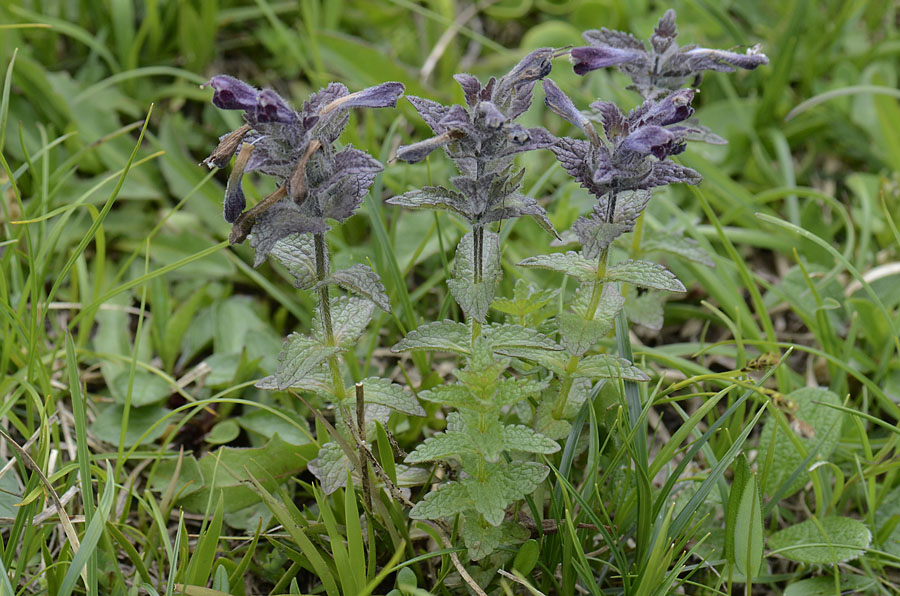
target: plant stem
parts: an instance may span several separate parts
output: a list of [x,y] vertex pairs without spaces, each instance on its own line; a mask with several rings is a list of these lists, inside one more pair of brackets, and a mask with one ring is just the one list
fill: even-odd
[[[585,321],[593,321],[605,286],[603,280],[606,275],[609,249],[607,248],[600,252],[598,259],[597,275],[594,280],[590,299],[585,316]],[[567,365],[565,379],[561,385],[560,390],[553,407],[552,416],[556,419],[561,419],[563,414],[574,379],[573,375],[580,361],[580,356],[571,356]]]
[[[327,284],[320,284],[317,290],[320,315],[328,346],[336,346],[333,330],[329,293]],[[328,277],[327,245],[324,233],[314,233],[316,269],[317,281],[322,282]],[[346,394],[337,356],[332,354],[328,359],[332,382],[336,397],[342,402],[346,398]]]
[[483,226],[475,226],[474,233],[473,249],[474,269],[474,283],[481,283],[482,279],[482,267],[483,245]]
[[362,383],[355,384],[357,428],[359,440],[360,471],[364,497],[368,512],[373,512],[372,491],[371,481],[368,471],[368,464],[365,449],[365,439],[366,435],[365,424],[365,412],[364,387]]

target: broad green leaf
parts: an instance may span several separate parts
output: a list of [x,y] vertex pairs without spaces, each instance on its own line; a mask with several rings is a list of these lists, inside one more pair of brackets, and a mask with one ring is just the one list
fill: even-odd
[[561,350],[560,346],[547,336],[537,331],[519,325],[507,324],[491,324],[482,330],[483,336],[495,351],[519,348],[527,348],[551,350]]
[[515,404],[541,392],[547,387],[547,383],[531,379],[519,378],[504,378],[499,380],[496,386],[496,392],[493,397],[494,404],[497,408]]
[[622,222],[608,223],[593,215],[586,217],[581,217],[573,224],[572,228],[581,243],[584,256],[590,259],[596,260],[604,250],[617,238],[633,229],[634,223],[630,221]]
[[474,454],[478,452],[478,448],[467,433],[456,431],[448,431],[446,432],[438,433],[419,444],[404,460],[407,463],[413,464],[449,458],[467,454]]
[[395,352],[400,352],[418,350],[430,350],[447,351],[467,355],[471,353],[471,332],[465,324],[447,320],[422,325],[410,332],[399,342],[390,349]]
[[560,340],[566,351],[570,355],[579,357],[592,348],[612,329],[613,321],[606,321],[586,320],[582,317],[572,312],[563,312],[556,316],[556,321],[560,335]]
[[[176,493],[182,496],[175,502],[189,512],[205,512],[211,491],[224,491],[224,513],[230,513],[260,502],[260,494],[247,482],[247,471],[257,477],[268,479],[262,484],[273,489],[305,469],[307,461],[316,453],[314,443],[301,447],[289,444],[276,435],[263,446],[258,448],[222,447],[195,460],[192,455],[184,459],[181,474],[176,485]],[[159,492],[165,491],[175,471],[176,461],[171,459],[160,462],[150,487]]]
[[628,318],[634,323],[645,327],[653,331],[659,331],[662,327],[664,320],[664,316],[663,305],[665,301],[665,296],[662,292],[656,291],[649,291],[639,295],[632,295],[625,305],[625,311]]
[[645,234],[641,244],[641,252],[649,252],[660,251],[677,255],[694,262],[711,267],[715,267],[715,263],[709,253],[694,240],[685,236],[681,233],[670,233],[655,231],[651,234]]
[[298,333],[292,333],[285,341],[282,351],[279,355],[279,363],[275,374],[278,389],[282,390],[296,385],[301,382],[332,355],[337,353],[341,348],[325,346],[317,340]]
[[549,305],[556,296],[558,292],[552,289],[540,289],[523,279],[518,279],[515,285],[512,299],[498,298],[491,304],[493,309],[506,314],[518,317],[525,317],[534,313]]
[[[331,300],[330,309],[332,320],[332,330],[336,344],[344,348],[349,348],[355,345],[371,320],[376,305],[370,300],[351,296],[340,296]],[[326,344],[326,337],[320,317],[316,316],[313,327],[317,336],[322,344]]]
[[370,300],[387,313],[391,313],[390,302],[380,278],[369,266],[362,264],[356,264],[348,269],[333,272],[326,281],[339,285],[346,290],[360,295]]
[[503,532],[500,526],[486,522],[480,515],[468,513],[463,516],[460,528],[460,535],[468,549],[469,557],[474,561],[484,558],[493,552],[501,543]]
[[[783,596],[835,596],[835,594],[847,595],[864,593],[876,587],[878,581],[874,578],[857,575],[847,575],[842,573],[837,584],[833,576],[822,576],[805,579],[788,585],[784,591]],[[838,588],[836,593],[836,584]]]
[[601,378],[620,378],[635,381],[649,381],[649,377],[640,369],[627,360],[606,354],[597,354],[582,358],[579,362],[574,375],[580,377],[586,377],[594,379]]
[[205,442],[215,445],[231,443],[240,433],[240,426],[235,418],[228,418],[216,424],[204,438]]
[[875,533],[879,540],[881,549],[895,556],[900,556],[900,520],[900,485],[886,495],[875,513]]
[[570,251],[563,253],[554,253],[530,257],[518,262],[518,266],[546,269],[570,275],[584,282],[596,279],[597,275],[597,263],[584,257],[579,253]]
[[811,519],[789,527],[776,533],[769,538],[769,549],[778,550],[780,555],[797,562],[822,565],[846,562],[862,555],[871,543],[873,533],[861,522],[852,518],[833,516],[821,520]]
[[[418,402],[413,394],[405,388],[386,379],[378,377],[369,377],[362,380],[364,391],[365,402],[382,405],[397,411],[416,416],[425,416],[426,412]],[[355,388],[351,387],[347,389],[347,395],[354,395]]]
[[572,427],[569,420],[574,419],[583,404],[588,398],[592,383],[586,378],[575,378],[572,383],[566,403],[560,418],[554,417],[553,412],[555,404],[555,394],[545,396],[540,402],[535,413],[535,429],[542,434],[556,440],[568,438]]
[[[159,375],[143,370],[135,370],[131,392],[131,406],[136,407],[143,407],[159,402],[173,393],[172,385]],[[127,369],[116,374],[109,386],[111,392],[119,402],[124,403],[128,390],[130,374]]]
[[469,389],[462,385],[442,385],[419,393],[420,399],[434,403],[439,403],[449,408],[462,409],[473,409],[478,411],[487,412],[495,408],[494,404],[484,402],[472,393]]
[[513,563],[513,567],[525,576],[529,575],[535,566],[540,556],[540,548],[538,542],[533,539],[529,539],[519,549],[516,555]]
[[[308,424],[304,418],[294,415],[292,417],[296,425],[273,413],[262,409],[256,409],[235,418],[239,425],[250,433],[268,440],[276,434],[287,443],[298,446],[307,444],[311,442],[311,437]],[[303,432],[302,428],[308,432]]]
[[[124,446],[129,447],[137,443],[143,433],[152,427],[154,428],[141,441],[145,444],[150,443],[161,437],[167,429],[166,423],[155,424],[171,411],[161,406],[146,406],[138,408],[131,408],[129,413],[128,424],[125,435]],[[91,433],[98,439],[107,443],[115,445],[119,443],[120,431],[123,421],[124,406],[113,403],[102,408],[91,425]]]
[[325,494],[329,495],[346,484],[347,469],[351,468],[351,463],[344,453],[340,445],[335,442],[328,442],[321,447],[316,458],[310,461],[307,467],[318,479]]
[[460,307],[467,316],[479,322],[484,323],[501,275],[499,244],[499,235],[485,230],[483,234],[483,243],[481,259],[482,277],[476,283],[475,274],[474,233],[470,232],[463,237],[457,248],[453,279],[447,279],[447,284]]
[[[837,395],[827,389],[815,387],[806,387],[794,391],[786,396],[791,408],[791,431],[797,434],[807,453],[801,454],[774,417],[767,420],[760,434],[759,443],[759,464],[763,465],[770,459],[766,456],[770,448],[774,449],[771,469],[759,471],[763,479],[762,488],[765,494],[773,496],[803,462],[810,451],[817,448],[815,459],[810,464],[830,457],[837,445],[843,420],[845,415],[840,411],[820,404],[841,405]],[[805,469],[789,486],[781,498],[787,498],[802,488],[809,480],[809,473]],[[772,438],[773,433],[777,433],[773,445]]]
[[505,450],[512,451],[521,451],[533,453],[549,454],[559,451],[560,447],[558,443],[552,439],[536,432],[527,426],[521,425],[508,425],[503,427],[502,433],[503,437],[503,446]]
[[466,488],[458,481],[452,481],[441,485],[435,490],[430,492],[410,510],[409,516],[413,519],[438,519],[452,516],[467,509],[473,508],[474,504]]
[[485,520],[492,525],[497,526],[503,521],[506,506],[519,499],[533,492],[547,476],[549,469],[545,465],[535,462],[512,461],[508,463],[502,462],[489,466],[483,480],[471,476],[461,480],[474,504],[473,508],[484,516]]
[[605,278],[606,281],[614,281],[630,283],[637,286],[674,292],[686,292],[685,287],[675,276],[661,265],[647,261],[635,260],[628,260],[608,268]]
[[317,284],[317,276],[315,260],[315,250],[312,236],[308,234],[293,234],[278,241],[269,253],[282,263],[295,278],[295,286],[299,289],[312,289]]
[[[292,384],[290,388],[304,390],[322,394],[332,395],[333,391],[330,374],[325,365],[321,363]],[[280,390],[277,377],[276,375],[270,375],[262,378],[254,384],[256,388],[273,391]]]
[[[22,486],[20,486],[18,474],[15,467],[11,467],[3,476],[0,476],[0,517],[16,518],[19,510],[16,506],[22,499],[16,495],[21,494]],[[3,469],[7,463],[7,459],[0,459],[0,469]]]

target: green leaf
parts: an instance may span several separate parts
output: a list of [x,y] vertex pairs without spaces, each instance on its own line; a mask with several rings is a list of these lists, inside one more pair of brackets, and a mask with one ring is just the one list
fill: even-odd
[[346,484],[347,470],[351,468],[351,463],[344,453],[340,445],[335,442],[328,442],[321,447],[316,458],[310,461],[307,467],[319,480],[325,494],[329,495]]
[[332,355],[337,353],[341,348],[325,346],[313,338],[297,333],[292,333],[285,341],[282,352],[278,355],[279,363],[275,374],[278,389],[282,390],[300,383]]
[[[181,495],[177,503],[187,511],[204,513],[212,491],[224,491],[224,510],[227,514],[260,502],[260,494],[252,487],[247,484],[247,471],[256,476],[267,479],[262,483],[273,490],[280,484],[304,470],[307,462],[315,453],[315,445],[311,443],[307,446],[299,447],[289,444],[276,435],[263,446],[258,448],[222,447],[197,459],[192,456],[184,458],[180,475],[176,484],[176,494]],[[150,488],[161,493],[166,490],[176,469],[176,460],[171,459],[160,462]]]
[[531,379],[521,378],[503,378],[498,381],[496,387],[496,392],[493,397],[494,405],[499,408],[515,404],[541,392],[547,387],[547,383]]
[[430,492],[410,510],[409,516],[413,519],[438,519],[452,516],[465,510],[473,508],[474,504],[466,488],[458,481],[452,481],[439,486],[437,490]]
[[469,389],[462,385],[442,385],[419,393],[420,399],[434,403],[438,403],[450,408],[461,409],[472,409],[482,412],[488,412],[494,409],[494,404],[484,402],[472,393]]
[[686,292],[685,287],[674,275],[661,265],[647,261],[635,260],[628,260],[610,267],[607,271],[604,281],[616,281],[629,283],[641,287],[678,292]]
[[[307,421],[303,417],[293,416],[293,423],[269,411],[261,409],[257,409],[248,413],[244,413],[235,419],[239,425],[250,433],[269,440],[276,434],[287,443],[298,446],[308,444],[312,440]],[[286,409],[285,413],[290,415],[290,411]]]
[[348,269],[333,272],[324,283],[328,282],[336,284],[348,291],[358,294],[370,300],[387,313],[391,313],[390,302],[380,278],[369,266],[362,264],[356,264]]
[[224,509],[223,504],[223,493],[220,491],[212,520],[198,539],[194,552],[188,564],[186,583],[195,586],[206,586],[213,564],[222,527]]
[[470,559],[476,561],[490,555],[502,543],[503,531],[500,526],[488,523],[479,515],[466,514],[463,518],[460,527],[460,534],[467,548]]
[[503,521],[507,505],[533,492],[547,476],[549,469],[545,465],[535,462],[514,461],[509,463],[503,462],[488,466],[483,480],[470,476],[461,481],[468,493],[474,509],[483,515],[485,520],[492,525],[497,526]]
[[642,294],[632,296],[625,305],[625,311],[628,318],[634,323],[645,327],[653,331],[658,331],[663,327],[664,317],[663,305],[665,301],[665,296],[662,292],[654,291],[649,291]]
[[401,195],[396,195],[388,200],[388,204],[415,209],[426,208],[453,212],[463,217],[467,220],[471,219],[470,207],[469,202],[463,194],[453,190],[438,186],[426,186],[420,189],[411,190]]
[[607,223],[594,214],[590,216],[580,218],[573,224],[572,228],[582,245],[584,256],[590,259],[597,259],[601,253],[605,249],[617,238],[633,229],[634,223],[630,221],[624,222]]
[[317,282],[317,275],[314,244],[312,236],[308,234],[293,234],[278,241],[269,253],[282,263],[295,278],[295,287],[306,290],[314,288]]
[[640,369],[627,360],[606,354],[597,354],[582,358],[579,362],[574,375],[578,377],[586,377],[594,379],[601,378],[619,378],[634,381],[650,381],[649,377]]
[[[827,460],[836,448],[845,414],[835,409],[814,402],[833,405],[840,405],[840,400],[837,395],[827,389],[815,387],[806,387],[794,391],[786,396],[793,409],[791,414],[796,423],[791,425],[791,432],[798,434],[797,438],[807,452],[801,454],[774,417],[768,419],[762,429],[759,440],[759,463],[764,464],[770,460],[767,456],[769,449],[775,450],[771,468],[759,471],[762,476],[762,488],[765,494],[773,496],[803,462],[810,451],[817,448],[816,456],[810,465],[816,461]],[[782,498],[787,498],[802,488],[809,480],[809,473],[804,469],[788,487]],[[772,439],[773,433],[776,433],[773,445]]]
[[530,539],[525,542],[519,549],[513,561],[513,568],[517,570],[524,575],[528,576],[536,565],[540,555],[540,548],[536,540]]
[[836,583],[833,576],[822,576],[805,579],[788,585],[784,591],[783,596],[835,596],[835,594],[861,594],[876,587],[877,580],[871,577],[866,577],[858,575],[847,575],[842,573],[837,584],[838,588],[836,592]]
[[428,350],[447,351],[467,355],[471,353],[471,332],[465,324],[447,320],[422,325],[410,332],[399,342],[390,349],[395,352],[400,352],[418,350]]
[[518,262],[518,266],[546,269],[570,275],[584,282],[593,280],[597,278],[597,263],[584,257],[579,252],[569,251],[564,253],[554,253],[530,257]]
[[549,350],[562,350],[561,346],[545,335],[532,329],[512,324],[492,324],[482,329],[482,335],[495,351],[519,348],[529,348]]
[[521,451],[535,453],[547,454],[554,453],[560,450],[559,444],[552,439],[536,432],[527,426],[521,425],[508,425],[503,427],[502,433],[503,437],[503,449],[510,451]]
[[[763,557],[763,530],[762,509],[760,505],[759,489],[755,474],[747,474],[744,479],[741,486],[733,485],[732,490],[738,487],[737,509],[735,513],[734,530],[734,563],[738,571],[746,577],[753,577],[758,573]],[[733,504],[729,500],[729,507]]]
[[[129,447],[136,444],[146,430],[153,429],[140,441],[144,444],[150,443],[161,437],[166,432],[166,424],[162,423],[156,424],[171,411],[161,406],[146,406],[138,408],[131,408],[129,413],[128,424],[125,435],[124,446]],[[98,439],[107,443],[115,445],[119,442],[120,431],[123,421],[124,406],[119,404],[109,404],[101,410],[91,425],[91,433]]]
[[547,306],[556,296],[558,292],[552,289],[540,289],[521,278],[516,281],[512,299],[498,298],[492,303],[492,308],[500,312],[517,317],[524,317],[534,313]]
[[456,431],[448,431],[446,432],[438,433],[419,444],[405,459],[406,463],[413,464],[460,456],[467,454],[474,454],[478,452],[478,448],[467,433]]
[[484,229],[483,233],[482,264],[482,278],[476,283],[475,277],[474,232],[467,233],[460,242],[457,248],[453,279],[447,279],[447,284],[460,307],[467,316],[479,322],[484,323],[501,275],[499,248],[499,236]]
[[[378,377],[368,377],[361,381],[364,387],[364,399],[366,403],[378,404],[414,416],[425,416],[426,412],[418,402],[413,394],[405,388],[386,379]],[[348,395],[354,395],[354,390],[351,386],[347,391]]]
[[89,558],[95,551],[99,542],[108,518],[111,512],[115,492],[114,473],[109,463],[107,462],[105,487],[93,517],[87,528],[79,546],[68,568],[57,592],[61,596],[68,596],[72,593],[78,578],[85,566]]
[[641,247],[642,252],[650,252],[659,251],[677,255],[694,262],[710,267],[715,267],[715,262],[707,251],[698,245],[696,241],[685,236],[681,233],[668,233],[655,231],[651,234],[646,234],[642,240]]
[[[330,300],[330,309],[332,320],[332,330],[336,344],[344,348],[350,348],[354,346],[371,320],[375,306],[373,302],[367,299],[349,296],[340,296]],[[316,335],[322,343],[326,343],[326,339],[320,318],[316,316],[313,326]]]
[[205,437],[204,440],[208,443],[216,445],[229,443],[238,437],[240,430],[240,426],[235,418],[228,418],[216,424]]
[[782,551],[780,555],[797,562],[815,564],[832,564],[845,562],[860,557],[871,543],[872,533],[861,521],[846,517],[832,516],[821,520],[811,519],[789,527],[776,533],[769,538],[769,549]]
[[568,354],[572,356],[581,356],[596,345],[601,339],[607,335],[612,328],[612,321],[606,321],[586,320],[582,317],[572,312],[561,312],[556,318],[561,342]]

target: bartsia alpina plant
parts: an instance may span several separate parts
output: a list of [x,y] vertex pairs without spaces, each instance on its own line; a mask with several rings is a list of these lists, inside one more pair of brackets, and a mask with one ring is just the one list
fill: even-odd
[[582,75],[598,69],[615,66],[634,81],[631,87],[647,99],[687,85],[699,86],[703,71],[733,72],[739,68],[751,70],[768,63],[768,59],[756,45],[742,54],[725,50],[704,48],[691,45],[679,46],[675,41],[677,35],[676,12],[670,8],[659,21],[649,41],[649,47],[629,33],[605,29],[586,31],[583,36],[591,45],[571,49],[571,55],[575,73]]
[[[335,144],[348,122],[350,107],[394,107],[405,86],[392,81],[353,93],[340,83],[332,83],[312,96],[297,111],[272,90],[259,90],[233,77],[219,74],[207,83],[214,89],[213,104],[222,109],[243,110],[245,125],[223,137],[214,152],[203,162],[211,167],[224,167],[236,152],[237,156],[226,190],[224,216],[233,226],[230,242],[240,243],[250,234],[257,267],[271,253],[295,278],[298,289],[315,289],[318,309],[310,334],[292,333],[285,342],[275,374],[260,381],[256,386],[267,389],[296,389],[314,393],[327,405],[335,405],[335,416],[344,423],[335,426],[349,441],[329,441],[327,437],[319,437],[322,446],[317,458],[308,464],[328,494],[346,483],[348,468],[355,467],[357,480],[368,486],[365,450],[347,452],[345,446],[355,441],[362,446],[374,430],[375,419],[385,424],[392,409],[417,417],[425,412],[410,392],[386,379],[371,376],[348,388],[340,354],[353,357],[353,349],[370,321],[376,306],[390,313],[390,303],[377,273],[362,263],[340,271],[332,271],[325,234],[331,221],[341,222],[352,216],[361,203],[383,165],[366,153],[350,146],[339,148]],[[243,174],[254,171],[274,177],[277,189],[246,212],[241,183]],[[329,286],[339,286],[354,295],[330,297]]]

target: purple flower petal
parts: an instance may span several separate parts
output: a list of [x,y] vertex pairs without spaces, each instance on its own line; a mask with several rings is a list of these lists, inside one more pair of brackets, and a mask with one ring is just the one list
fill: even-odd
[[256,110],[257,100],[257,90],[244,82],[228,75],[216,75],[201,87],[211,86],[214,90],[213,104],[221,109],[238,109],[252,112]]
[[643,155],[649,155],[659,148],[665,146],[676,138],[674,135],[660,126],[649,125],[639,128],[627,136],[623,143],[625,148]]
[[284,99],[279,96],[276,92],[270,89],[266,89],[258,94],[257,100],[258,108],[256,116],[259,122],[275,122],[287,124],[296,122],[297,118],[296,113],[290,107]]
[[622,49],[610,47],[580,47],[571,50],[571,57],[575,73],[579,75],[584,75],[588,72],[598,69],[630,62],[640,59],[646,54],[642,51],[631,49]]

